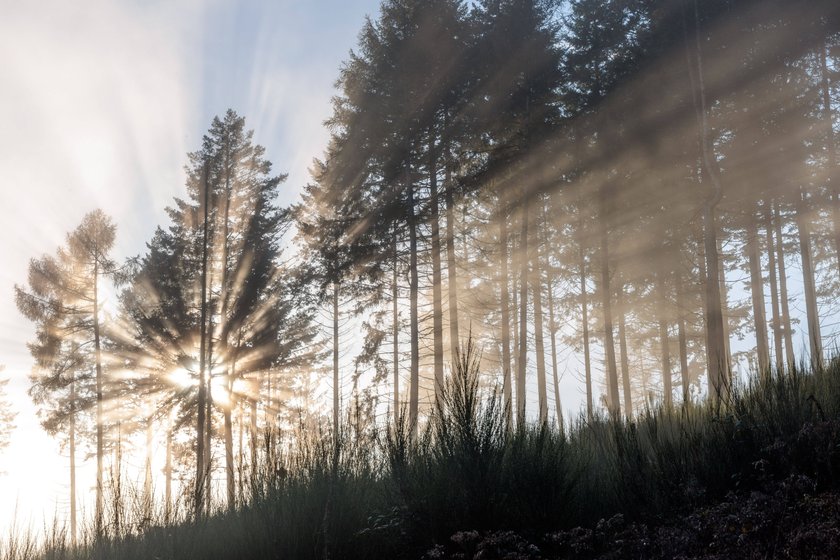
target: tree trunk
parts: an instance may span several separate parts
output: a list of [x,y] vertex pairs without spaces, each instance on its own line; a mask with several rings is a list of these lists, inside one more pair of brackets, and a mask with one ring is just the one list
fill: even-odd
[[719,401],[728,395],[729,363],[727,357],[724,338],[723,317],[720,295],[719,272],[719,260],[717,250],[716,226],[713,207],[707,203],[704,208],[704,245],[706,257],[706,292],[705,296],[706,304],[705,315],[708,345],[707,350],[707,362],[709,373],[710,396],[714,399]]
[[756,347],[758,368],[761,376],[765,377],[769,376],[770,368],[767,327],[763,286],[763,280],[761,270],[761,259],[757,228],[754,214],[750,213],[747,219],[747,247],[751,282],[751,295],[753,306],[753,313],[757,345]]
[[213,399],[212,380],[213,376],[212,345],[213,340],[212,336],[213,328],[211,319],[208,326],[208,357],[207,359],[208,369],[206,397],[206,413],[205,420],[206,424],[205,435],[205,457],[204,462],[205,468],[204,487],[205,507],[208,514],[212,505],[212,450],[213,420],[212,416],[213,408]]
[[410,261],[409,265],[410,273],[410,327],[411,359],[410,382],[409,411],[409,425],[412,439],[416,439],[418,424],[419,402],[419,320],[418,309],[419,281],[417,255],[418,244],[417,237],[417,227],[415,215],[415,205],[414,186],[412,182],[408,180],[408,213]]
[[722,236],[717,236],[717,246],[719,258],[719,266],[718,271],[719,287],[721,302],[721,311],[724,345],[726,361],[726,369],[728,373],[731,369],[732,360],[731,349],[730,322],[730,317],[728,305],[728,293],[725,269],[725,256],[722,250]]
[[166,452],[164,474],[165,474],[164,505],[164,522],[167,526],[171,521],[172,507],[172,458],[173,436],[173,426],[171,414],[168,418],[168,422],[166,434]]
[[[223,217],[223,227],[222,242],[220,296],[222,302],[220,313],[220,334],[219,343],[222,347],[220,354],[231,360],[231,353],[227,338],[225,321],[227,322],[229,297],[234,290],[228,284],[228,277],[229,269],[228,262],[230,251],[229,243],[230,225],[229,220],[232,194],[231,181],[231,175],[232,163],[230,159],[230,151],[226,149],[225,203]],[[227,505],[230,510],[234,509],[236,504],[235,481],[235,472],[233,450],[232,415],[233,399],[233,381],[235,377],[235,362],[225,364],[224,379],[224,389],[227,393],[227,402],[222,404],[223,416]],[[237,350],[242,338],[240,330],[240,339],[237,343]]]
[[434,129],[430,126],[429,135],[429,174],[431,237],[433,312],[433,347],[435,394],[439,395],[444,385],[443,344],[442,274],[441,269],[441,250],[439,220],[439,209],[437,177],[437,155],[435,151]]
[[446,240],[447,262],[449,319],[450,353],[450,360],[454,362],[457,358],[459,345],[459,333],[457,296],[458,292],[457,283],[454,225],[454,201],[450,163],[447,148],[446,180],[445,193],[446,215]]
[[245,480],[244,451],[244,435],[245,429],[244,408],[240,399],[237,406],[238,416],[237,426],[238,424],[238,452],[237,456],[238,486],[238,493],[240,502],[244,504],[245,500],[244,484]]
[[581,316],[584,358],[586,397],[586,412],[588,420],[592,420],[593,414],[593,391],[592,384],[589,333],[588,305],[587,300],[586,267],[585,251],[583,244],[583,219],[580,215],[577,232],[580,264],[579,262],[579,279],[581,303]]
[[547,282],[547,290],[549,317],[549,326],[551,350],[551,359],[553,380],[555,407],[555,413],[558,427],[562,430],[564,426],[562,405],[560,395],[559,381],[560,382],[558,367],[556,336],[557,328],[555,320],[554,303],[554,281],[553,274],[548,265],[549,275]]
[[208,242],[209,192],[209,182],[207,164],[205,161],[203,173],[204,188],[203,193],[203,230],[202,253],[201,296],[199,347],[199,377],[197,403],[196,454],[196,471],[194,497],[194,515],[197,519],[203,515],[204,507],[204,487],[205,467],[204,463],[205,449],[205,441],[206,387],[207,383],[206,376],[206,352],[207,292]]
[[800,187],[796,208],[796,216],[802,264],[803,281],[806,303],[806,310],[809,340],[810,356],[812,365],[817,368],[822,368],[822,342],[816,297],[816,292],[811,247],[810,218],[807,214],[807,209],[804,191]]
[[661,367],[663,383],[663,402],[666,407],[672,406],[673,395],[672,380],[672,368],[668,327],[667,314],[664,312],[668,303],[667,293],[668,295],[666,280],[661,270],[656,273],[659,295],[659,301],[657,307],[658,322],[661,350]]
[[604,349],[606,361],[607,373],[606,381],[608,392],[607,404],[610,415],[617,418],[620,414],[620,403],[618,385],[618,379],[614,348],[612,315],[609,247],[606,208],[606,203],[603,198],[605,194],[602,194],[600,224],[601,250],[601,287],[604,331]]
[[250,445],[251,465],[251,476],[252,482],[256,481],[258,476],[258,450],[257,446],[258,414],[257,397],[254,397],[250,404],[250,436],[249,441]]
[[522,202],[521,211],[521,232],[519,252],[520,272],[519,325],[519,356],[517,378],[517,425],[521,427],[525,426],[526,412],[526,387],[527,355],[527,319],[528,297],[528,281],[529,277],[528,264],[528,230],[529,208],[528,198],[525,197]]
[[152,472],[153,450],[153,438],[152,411],[149,411],[149,415],[146,424],[146,450],[144,480],[144,492],[143,501],[144,515],[151,520],[153,503]]
[[779,304],[779,293],[778,289],[776,256],[771,213],[771,204],[769,201],[764,204],[763,211],[763,215],[766,238],[771,296],[772,328],[774,341],[775,361],[775,368],[778,373],[782,371],[784,365],[782,343],[782,335]]
[[689,378],[685,313],[684,289],[681,275],[678,274],[677,279],[676,294],[677,300],[678,338],[680,361],[680,368],[682,391],[683,404],[690,402],[690,395],[689,391],[690,385]]
[[658,323],[661,348],[661,353],[663,388],[663,402],[666,407],[672,406],[672,377],[668,330],[666,321],[660,316]]
[[[236,489],[235,466],[233,451],[233,436],[232,413],[235,400],[238,402],[234,394],[233,386],[233,382],[236,377],[236,368],[239,349],[241,345],[242,331],[240,328],[237,338],[236,346],[233,352],[229,352],[228,360],[229,358],[228,370],[229,374],[226,379],[226,388],[228,395],[228,401],[224,408],[225,449],[228,507],[232,510],[236,505]],[[240,424],[239,436],[240,458],[240,470],[241,467],[242,428]]]
[[[512,297],[511,308],[511,313],[513,330],[513,351],[512,355],[514,376],[512,376],[512,382],[515,380],[516,384],[512,383],[512,388],[517,401],[516,404],[518,407],[518,390],[519,352],[519,308],[518,304],[519,298],[518,287],[519,289],[518,278],[515,273],[511,278],[511,293]],[[519,408],[514,408],[512,402],[511,414]],[[517,262],[512,255],[511,258],[512,263]],[[518,421],[518,411],[516,417]]]
[[500,283],[501,305],[502,354],[503,391],[506,419],[506,425],[510,428],[512,419],[512,389],[511,368],[510,325],[511,320],[510,305],[508,259],[508,228],[506,212],[500,203],[499,214],[500,240],[500,262],[501,276]]
[[228,508],[232,510],[236,507],[236,493],[235,466],[233,448],[233,435],[232,412],[234,399],[233,388],[233,382],[236,364],[234,358],[228,366],[230,369],[230,374],[227,378],[226,389],[228,396],[227,401],[224,405],[223,410],[225,458],[227,501]]
[[834,136],[833,111],[831,101],[831,86],[829,72],[827,66],[827,52],[828,46],[826,39],[825,43],[821,46],[819,55],[820,59],[821,89],[826,139],[827,162],[828,168],[826,174],[826,183],[831,198],[833,230],[833,241],[839,269],[840,269],[840,187],[835,181],[837,171],[836,148]]
[[625,417],[629,419],[633,416],[632,397],[632,393],[629,372],[629,362],[626,339],[625,310],[624,289],[623,282],[619,282],[622,284],[617,287],[617,301],[616,301],[618,316],[619,345],[622,381],[624,396]]
[[95,533],[97,538],[102,535],[103,519],[103,467],[104,447],[103,378],[101,354],[100,327],[98,314],[99,308],[98,293],[99,257],[97,253],[95,257],[93,279],[93,318],[96,382],[96,457],[97,463],[95,509]]
[[122,470],[122,449],[121,422],[117,421],[117,438],[115,452],[115,465],[113,468],[113,499],[114,519],[113,523],[114,529],[116,535],[121,535],[122,519],[124,504],[122,498],[121,478]]
[[337,282],[333,282],[333,350],[332,354],[333,362],[333,435],[337,441],[339,430],[340,402],[339,352],[339,286]]
[[[703,237],[706,262],[705,297],[705,314],[707,349],[707,362],[710,392],[711,397],[718,401],[728,394],[729,365],[723,320],[717,238],[716,208],[723,195],[719,165],[717,161],[708,120],[706,95],[697,0],[693,1],[694,42],[693,49],[689,47],[688,30],[684,28],[689,75],[692,91],[698,93],[693,97],[699,132],[699,141],[705,175],[711,182],[713,190],[703,206]],[[693,50],[694,61],[692,64],[691,55]]]
[[777,252],[777,258],[779,269],[780,295],[782,328],[784,337],[787,366],[792,369],[795,365],[795,361],[792,338],[793,333],[791,324],[789,308],[789,300],[787,288],[787,283],[786,268],[784,256],[784,240],[782,236],[781,219],[778,203],[775,208],[775,230],[777,242],[776,246]]
[[393,347],[393,401],[395,426],[399,426],[400,422],[401,412],[399,402],[399,320],[398,297],[398,274],[397,233],[395,228],[392,246],[393,256],[392,295],[392,305],[393,323],[392,327]]
[[535,244],[533,252],[534,257],[533,268],[531,272],[531,277],[534,307],[535,354],[537,371],[539,418],[541,424],[546,423],[548,418],[547,395],[547,385],[545,360],[542,303],[542,280],[540,256],[539,236],[535,234]]
[[77,540],[77,510],[76,487],[76,399],[75,374],[71,372],[70,387],[70,405],[69,428],[70,480],[70,528],[71,544],[75,547]]

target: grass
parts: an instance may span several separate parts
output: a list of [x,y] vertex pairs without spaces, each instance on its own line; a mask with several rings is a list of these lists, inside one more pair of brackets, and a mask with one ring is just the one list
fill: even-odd
[[590,420],[580,418],[564,431],[548,424],[507,430],[505,406],[497,393],[480,390],[475,350],[470,346],[460,359],[424,427],[414,439],[405,420],[388,430],[349,421],[337,437],[325,431],[301,439],[296,450],[273,458],[253,479],[246,505],[193,522],[182,515],[177,523],[163,525],[161,513],[143,525],[128,523],[122,533],[96,539],[88,529],[77,547],[68,546],[64,530],[49,529],[39,545],[31,535],[14,531],[0,543],[0,560],[108,558],[134,559],[235,558],[416,558],[459,531],[513,530],[527,535],[592,524],[619,512],[631,520],[660,521],[719,500],[730,492],[749,491],[768,479],[782,479],[793,473],[809,476],[820,489],[835,489],[840,469],[840,362],[834,361],[824,369],[810,372],[800,368],[736,387],[727,402],[645,410],[631,422],[602,416]]

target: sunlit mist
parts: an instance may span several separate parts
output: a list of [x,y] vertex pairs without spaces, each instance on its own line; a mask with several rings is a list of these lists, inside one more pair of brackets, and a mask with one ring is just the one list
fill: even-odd
[[840,308],[840,2],[729,0],[321,0],[310,2],[95,1],[84,6],[50,0],[46,4],[5,6],[0,24],[0,207],[6,232],[0,253],[0,461],[0,559],[31,549],[48,557],[218,557],[439,558],[513,554],[558,558],[585,552],[593,557],[729,555],[805,557],[811,540],[780,537],[791,519],[814,506],[815,521],[788,531],[826,539],[821,521],[837,493]]

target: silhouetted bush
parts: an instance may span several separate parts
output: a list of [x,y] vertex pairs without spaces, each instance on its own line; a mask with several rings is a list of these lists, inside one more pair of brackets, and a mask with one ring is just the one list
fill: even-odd
[[475,348],[470,343],[455,365],[428,419],[413,436],[405,417],[384,429],[348,417],[339,435],[326,430],[299,434],[292,447],[274,442],[270,460],[255,471],[242,504],[197,521],[177,511],[166,526],[162,508],[131,499],[124,504],[122,531],[96,539],[88,529],[77,547],[68,546],[66,532],[56,524],[39,543],[30,532],[13,532],[0,548],[1,560],[108,558],[136,559],[235,558],[538,558],[565,557],[598,558],[687,556],[710,558],[755,554],[775,556],[780,550],[794,558],[829,556],[840,547],[840,525],[835,497],[840,479],[840,364],[836,360],[822,370],[781,373],[735,388],[724,403],[644,410],[631,421],[601,416],[588,420],[581,416],[566,432],[551,424],[509,427],[503,401],[494,389],[482,387]]

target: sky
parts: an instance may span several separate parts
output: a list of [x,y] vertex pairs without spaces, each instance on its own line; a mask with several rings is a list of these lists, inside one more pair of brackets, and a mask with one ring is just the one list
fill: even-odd
[[[39,528],[67,508],[67,462],[57,443],[42,431],[27,392],[31,361],[25,343],[33,337],[33,327],[15,308],[12,286],[25,283],[29,259],[54,252],[87,212],[101,207],[118,225],[114,256],[119,259],[141,253],[157,225],[167,223],[165,209],[175,196],[183,196],[186,153],[196,150],[213,117],[231,108],[243,116],[277,172],[289,174],[280,203],[293,202],[308,179],[308,167],[326,146],[327,134],[322,124],[331,112],[330,100],[341,62],[347,58],[367,14],[375,16],[378,4],[376,0],[135,0],[38,1],[0,0],[0,210],[0,364],[6,365],[2,376],[10,378],[9,396],[18,415],[10,447],[0,453],[0,537],[12,519]],[[90,492],[83,486],[90,465],[82,469],[80,493]]]

